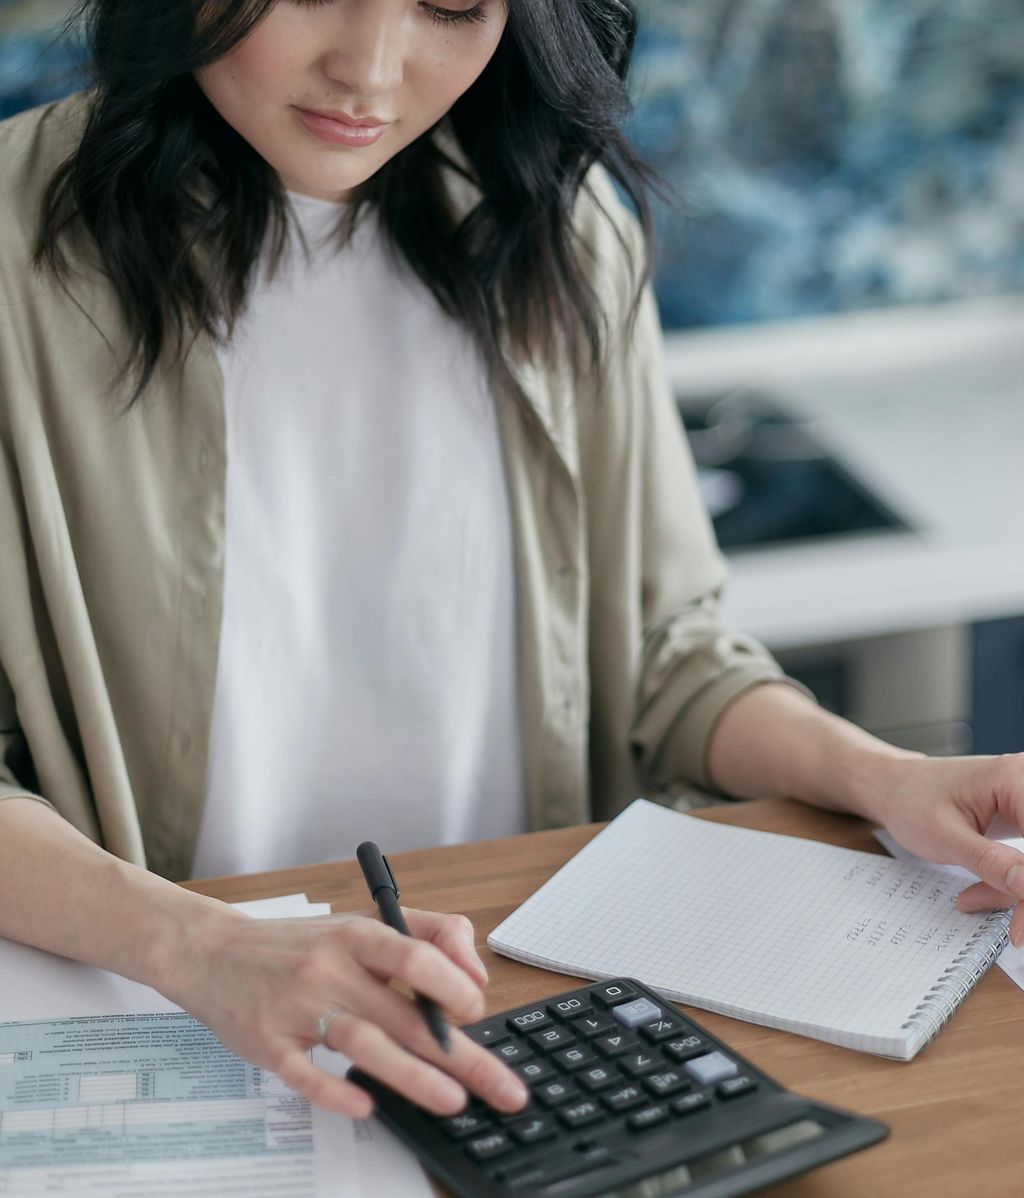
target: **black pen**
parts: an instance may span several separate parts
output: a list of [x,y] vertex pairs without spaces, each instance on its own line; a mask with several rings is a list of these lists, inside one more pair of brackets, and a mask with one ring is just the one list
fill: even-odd
[[[399,890],[388,862],[375,843],[367,841],[358,846],[356,854],[369,890],[384,922],[405,936],[410,934],[398,902]],[[450,1053],[450,1031],[448,1023],[436,1002],[419,994],[415,994],[415,1001],[435,1039],[445,1053]]]

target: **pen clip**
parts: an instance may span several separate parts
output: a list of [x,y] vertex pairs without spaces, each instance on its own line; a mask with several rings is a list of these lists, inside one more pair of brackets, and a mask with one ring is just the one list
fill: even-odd
[[396,881],[387,858],[384,854],[381,854],[381,858],[390,880],[391,887],[394,891],[395,898],[398,899],[400,896],[400,892]]

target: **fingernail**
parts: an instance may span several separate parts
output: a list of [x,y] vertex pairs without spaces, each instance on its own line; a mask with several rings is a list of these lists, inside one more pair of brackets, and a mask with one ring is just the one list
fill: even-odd
[[1013,866],[1007,871],[1005,883],[1007,887],[1012,893],[1024,895],[1024,867],[1019,864]]

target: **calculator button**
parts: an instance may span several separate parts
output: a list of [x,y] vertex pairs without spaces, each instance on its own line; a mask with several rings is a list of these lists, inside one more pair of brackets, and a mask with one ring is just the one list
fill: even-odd
[[528,1038],[533,1045],[542,1051],[547,1052],[574,1045],[577,1041],[571,1031],[564,1027],[555,1024],[543,1030],[531,1033]]
[[644,1079],[644,1084],[655,1097],[665,1097],[690,1088],[690,1082],[680,1071],[672,1069],[657,1073],[649,1074]]
[[591,1065],[597,1062],[596,1054],[586,1045],[577,1045],[553,1054],[553,1059],[566,1071],[571,1072]]
[[537,1086],[534,1092],[535,1098],[546,1106],[552,1107],[577,1098],[580,1092],[575,1085],[567,1081],[554,1081]]
[[657,1125],[668,1119],[668,1108],[663,1105],[654,1105],[630,1115],[627,1121],[628,1125],[632,1130],[641,1131]]
[[731,1098],[756,1089],[758,1083],[748,1075],[740,1075],[721,1081],[715,1090],[722,1099]]
[[591,995],[596,1002],[605,1007],[609,1007],[637,997],[635,989],[626,983],[617,982],[591,988]]
[[584,996],[571,996],[548,1004],[547,1010],[550,1015],[559,1020],[570,1020],[590,1013],[592,1009],[590,1002]]
[[605,1118],[604,1113],[595,1099],[583,1099],[583,1100],[561,1107],[557,1112],[559,1118],[570,1128],[577,1128],[585,1126]]
[[512,1066],[512,1072],[517,1075],[529,1086],[546,1081],[556,1076],[556,1072],[549,1062],[535,1059],[521,1063]]
[[440,1125],[443,1131],[452,1138],[461,1139],[467,1136],[491,1130],[492,1126],[488,1120],[480,1115],[469,1112],[464,1112],[454,1116],[440,1121]]
[[642,1104],[647,1101],[647,1097],[638,1085],[631,1083],[602,1095],[602,1100],[609,1109],[617,1113],[628,1110]]
[[646,1049],[642,1049],[630,1053],[618,1059],[617,1063],[629,1074],[633,1077],[640,1077],[657,1070],[665,1063],[658,1055]]
[[522,1144],[533,1144],[552,1138],[558,1134],[557,1126],[550,1117],[538,1114],[531,1117],[518,1120],[508,1125],[508,1131],[515,1140]]
[[715,1051],[703,1056],[695,1058],[685,1063],[685,1069],[696,1082],[703,1085],[711,1084],[735,1076],[739,1071],[738,1064],[733,1060],[720,1051]]
[[467,1036],[476,1043],[485,1046],[502,1042],[510,1038],[510,1032],[502,1021],[495,1020],[487,1023],[483,1023],[464,1029]]
[[524,1041],[513,1041],[507,1044],[500,1045],[492,1050],[493,1054],[501,1059],[507,1064],[514,1064],[531,1059],[536,1055]]
[[552,1019],[543,1008],[536,1008],[521,1012],[507,1018],[506,1022],[509,1029],[514,1032],[521,1033],[532,1031],[551,1024]]
[[695,1057],[708,1053],[711,1049],[711,1045],[701,1037],[691,1034],[664,1044],[663,1049],[668,1055],[678,1062],[683,1062]]
[[464,1146],[467,1153],[477,1160],[488,1160],[510,1151],[513,1147],[512,1141],[504,1131],[494,1131],[488,1134],[466,1142]]
[[710,1099],[701,1091],[692,1091],[671,1100],[669,1107],[674,1115],[686,1115],[710,1106]]
[[609,1065],[598,1065],[575,1074],[575,1078],[583,1087],[592,1092],[606,1088],[623,1080],[622,1075],[618,1069]]
[[636,1036],[627,1032],[617,1032],[599,1038],[593,1041],[594,1046],[606,1056],[611,1057],[617,1057],[631,1050],[639,1047],[639,1042]]
[[606,1016],[595,1013],[576,1019],[569,1025],[577,1035],[586,1038],[590,1038],[601,1035],[614,1030],[616,1026],[614,1022]]
[[640,1035],[650,1042],[659,1043],[671,1038],[680,1036],[684,1030],[683,1024],[676,1019],[662,1017],[650,1023],[643,1025],[639,1028]]
[[658,1019],[662,1014],[662,1009],[646,998],[640,998],[632,1001],[617,1005],[611,1008],[610,1015],[623,1027],[634,1028]]

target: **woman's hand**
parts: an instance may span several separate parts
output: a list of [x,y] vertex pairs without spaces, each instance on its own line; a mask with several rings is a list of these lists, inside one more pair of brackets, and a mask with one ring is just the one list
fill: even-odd
[[1024,853],[985,837],[984,832],[998,815],[1024,835],[1024,754],[946,758],[915,757],[887,762],[887,776],[868,814],[886,827],[901,845],[927,860],[961,866],[982,880],[961,893],[957,906],[969,912],[1016,906],[1010,927],[1010,941],[1019,946],[1024,940]]
[[414,1102],[437,1114],[454,1114],[465,1104],[467,1087],[493,1106],[511,1112],[525,1105],[526,1089],[503,1063],[454,1028],[449,1056],[437,1045],[414,1001],[388,984],[395,981],[436,1001],[455,1021],[468,1022],[483,1018],[486,971],[474,948],[472,925],[466,917],[403,909],[412,936],[404,936],[375,919],[345,915],[287,920],[257,920],[226,909],[204,923],[168,966],[167,995],[210,1028],[227,1048],[253,1064],[266,1068],[316,1104],[352,1117],[365,1117],[373,1110],[369,1094],[348,1081],[328,1074],[312,1065],[308,1052],[317,1042],[317,1025],[322,1015],[336,1009],[326,1034],[326,1044]]

